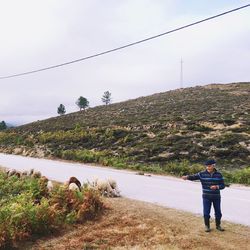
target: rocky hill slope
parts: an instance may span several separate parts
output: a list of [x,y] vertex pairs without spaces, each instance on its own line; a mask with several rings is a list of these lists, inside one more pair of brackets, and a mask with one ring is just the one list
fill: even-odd
[[224,169],[243,168],[249,166],[250,158],[250,83],[234,83],[232,84],[213,84],[169,91],[105,106],[100,106],[81,111],[28,124],[0,133],[0,145],[1,151],[16,153],[29,154],[33,153],[37,154],[60,157],[67,159],[81,160],[80,153],[84,154],[84,162],[89,156],[90,161],[94,157],[98,163],[100,158],[110,158],[122,159],[122,163],[128,163],[152,165],[156,164],[162,166],[170,162],[186,160],[192,163],[202,163],[205,159],[214,157]]

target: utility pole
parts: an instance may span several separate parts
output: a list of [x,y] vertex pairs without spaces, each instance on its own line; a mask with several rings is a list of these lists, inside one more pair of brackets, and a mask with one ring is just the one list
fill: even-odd
[[180,71],[180,88],[183,88],[183,61],[181,57],[181,63],[180,61],[181,66]]

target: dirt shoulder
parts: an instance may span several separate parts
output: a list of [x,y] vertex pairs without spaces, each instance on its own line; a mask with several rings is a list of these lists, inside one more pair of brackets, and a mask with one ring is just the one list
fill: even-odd
[[212,221],[212,231],[209,233],[204,233],[202,217],[193,215],[193,214],[159,206],[153,204],[122,198],[117,198],[113,199],[104,199],[107,209],[93,221],[89,221],[84,224],[71,227],[66,230],[59,235],[42,238],[33,242],[28,242],[19,249],[28,249],[32,250],[45,249],[52,249],[56,250],[67,249],[141,249],[210,249],[216,250],[223,249],[242,249],[250,249],[250,227],[233,224],[225,221],[222,226],[227,230],[224,232],[220,232],[215,229],[214,221]]

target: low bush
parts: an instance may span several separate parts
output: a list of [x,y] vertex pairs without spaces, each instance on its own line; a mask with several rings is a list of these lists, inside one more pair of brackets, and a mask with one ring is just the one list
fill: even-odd
[[222,171],[223,173],[224,178],[226,183],[236,183],[250,185],[250,167],[249,167],[242,169],[238,170],[230,171],[232,172],[226,171]]
[[105,152],[99,152],[88,150],[84,149],[86,150],[63,150],[61,153],[61,157],[64,159],[69,160],[73,160],[82,162],[91,163],[99,162],[102,156],[103,157],[105,154]]
[[37,179],[29,177],[19,179],[15,176],[8,178],[5,173],[0,172],[0,248],[10,248],[18,243],[18,241],[26,240],[34,235],[44,235],[58,230],[65,226],[65,225],[77,222],[82,222],[87,219],[93,218],[99,211],[103,209],[103,204],[99,196],[95,191],[84,188],[82,192],[69,190],[64,186],[57,186],[49,193],[46,188],[46,184],[43,179]]
[[238,183],[250,185],[250,167],[243,169],[234,171],[233,174],[235,184],[236,183]]

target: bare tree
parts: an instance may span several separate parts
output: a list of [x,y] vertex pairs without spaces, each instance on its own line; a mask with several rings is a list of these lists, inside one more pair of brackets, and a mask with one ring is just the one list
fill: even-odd
[[109,91],[105,91],[102,98],[102,102],[106,104],[104,105],[107,105],[111,103],[111,93]]

